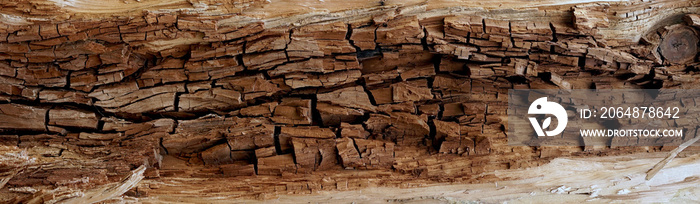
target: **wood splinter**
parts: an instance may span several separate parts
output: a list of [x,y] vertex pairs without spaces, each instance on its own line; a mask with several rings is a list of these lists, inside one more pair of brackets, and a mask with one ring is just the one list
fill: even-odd
[[670,152],[668,156],[655,165],[649,170],[647,172],[646,181],[650,180],[662,169],[675,158],[678,154],[689,146],[696,142],[700,139],[696,133],[696,137],[683,143],[679,146]]

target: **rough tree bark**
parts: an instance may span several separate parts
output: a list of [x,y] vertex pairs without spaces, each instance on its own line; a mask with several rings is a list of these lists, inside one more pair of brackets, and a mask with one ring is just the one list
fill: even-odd
[[[306,194],[321,191],[354,190],[372,187],[415,187],[449,182],[468,183],[494,182],[509,179],[505,176],[492,176],[495,171],[540,166],[559,156],[593,157],[669,150],[683,141],[671,141],[663,147],[611,147],[584,151],[584,140],[579,147],[543,148],[507,146],[505,129],[508,89],[698,88],[699,1],[531,1],[523,0],[501,1],[350,1],[174,0],[117,1],[13,0],[0,2],[0,179],[0,202],[57,202],[78,200],[86,194],[77,193],[126,179],[133,182],[132,172],[142,172],[146,180],[113,201],[170,201],[193,196],[256,199],[268,199],[279,194]],[[697,123],[697,118],[687,118],[683,123]],[[182,189],[206,189],[196,192]]]

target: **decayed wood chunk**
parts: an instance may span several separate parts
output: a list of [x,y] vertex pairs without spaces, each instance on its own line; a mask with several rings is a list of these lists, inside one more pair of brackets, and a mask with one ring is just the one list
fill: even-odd
[[413,114],[417,113],[415,104],[412,100],[408,102],[404,102],[396,104],[389,104],[381,105],[378,107],[378,111],[381,112],[388,114],[392,112],[404,112]]
[[220,165],[219,167],[225,176],[252,176],[256,174],[255,168],[255,164],[239,164],[233,163],[235,164],[230,164]]
[[72,102],[80,104],[92,105],[92,102],[86,93],[79,92],[75,91],[68,91],[46,90],[41,90],[38,97],[43,103],[63,103]]
[[430,128],[427,123],[427,117],[422,117],[408,113],[398,112],[392,112],[388,116],[376,114],[370,114],[370,118],[365,122],[367,129],[371,131],[373,134],[377,134],[389,138],[398,144],[413,145],[422,143],[425,136],[427,136],[430,132]]
[[388,21],[386,27],[381,27],[376,30],[376,42],[380,45],[394,45],[408,43],[420,44],[421,40],[424,36],[423,30],[416,17],[405,17],[403,18],[399,18]]
[[394,102],[393,99],[393,89],[390,87],[386,88],[381,88],[370,90],[370,92],[376,104],[380,105],[385,104],[389,104]]
[[108,133],[104,134],[98,133],[93,133],[81,132],[78,137],[78,138],[82,139],[99,140],[111,140],[123,137],[124,135],[121,133]]
[[286,52],[290,60],[299,60],[314,57],[324,57],[324,52],[320,50],[319,44],[315,41],[307,39],[299,39],[293,38],[291,42],[287,45]]
[[10,129],[24,130],[37,131],[45,131],[47,130],[45,118],[47,110],[46,108],[37,107],[15,104],[0,104],[0,128],[9,130]]
[[174,104],[176,92],[184,92],[184,85],[182,84],[167,85],[143,89],[138,89],[137,83],[125,83],[98,89],[89,94],[90,97],[96,98],[100,101],[95,102],[95,105],[105,108],[105,110],[112,112],[140,113],[158,111],[170,111],[175,110]]
[[260,118],[240,118],[234,117],[230,118],[218,117],[213,117],[211,118],[203,118],[192,120],[183,120],[179,121],[174,133],[167,137],[163,138],[162,145],[165,147],[169,154],[189,153],[200,152],[218,143],[223,143],[225,139],[226,133],[237,128],[243,128],[262,124],[269,123],[269,120]]
[[151,134],[160,133],[158,134],[173,132],[175,127],[176,123],[173,119],[169,119],[165,118],[142,123],[131,123],[113,118],[108,118],[104,117],[100,120],[104,121],[104,125],[102,129],[106,131],[112,131],[123,132],[125,136],[133,136],[137,137]]
[[336,147],[343,166],[347,168],[366,169],[379,169],[391,166],[394,162],[394,145],[391,143],[375,140],[353,139],[346,137],[336,139]]
[[129,49],[128,45],[120,44],[122,45],[116,45],[108,47],[99,56],[103,64],[112,64],[125,63],[131,54],[131,50]]
[[564,78],[564,77],[557,75],[559,74],[551,73],[551,81],[555,84],[559,86],[560,88],[569,90],[573,88],[571,84],[567,81]]
[[352,32],[352,36],[350,38],[351,42],[361,50],[373,50],[376,48],[375,37],[375,33],[376,27],[372,26],[367,26],[365,27],[353,28]]
[[433,64],[425,64],[427,65],[409,66],[404,66],[398,67],[398,70],[397,70],[400,75],[401,79],[405,81],[406,80],[420,78],[427,78],[431,77],[435,75],[435,68]]
[[342,123],[341,126],[341,131],[340,133],[342,137],[344,137],[365,139],[371,134],[369,132],[365,130],[361,124],[357,124],[353,125],[348,123]]
[[60,109],[50,109],[49,112],[49,119],[48,124],[51,125],[83,128],[92,129],[97,129],[99,121],[95,113],[82,110]]
[[545,42],[553,40],[552,31],[549,22],[537,21],[511,21],[510,29],[511,35],[515,43],[513,46],[523,48],[536,48],[533,44],[540,44],[537,42]]
[[457,59],[467,60],[471,58],[474,54],[472,53],[478,50],[476,47],[469,46],[467,45],[451,44],[447,44],[445,45],[436,45],[435,47],[435,51],[446,54],[452,55],[456,57],[457,57]]
[[278,83],[275,83],[274,80],[267,80],[263,74],[257,74],[252,76],[238,77],[229,77],[216,81],[215,85],[224,87],[224,89],[233,90],[243,93],[243,100],[249,100],[254,99],[260,97],[271,96],[277,93],[282,90]]
[[476,155],[486,155],[490,153],[491,151],[491,147],[492,147],[490,139],[487,137],[481,136],[477,136],[474,141],[474,151]]
[[77,72],[73,72],[68,76],[70,76],[70,80],[71,88],[82,91],[91,91],[96,84],[97,80],[97,76],[96,76],[90,72],[86,71],[75,71]]
[[228,164],[233,162],[233,159],[231,157],[231,150],[230,150],[228,145],[226,144],[221,144],[214,146],[206,150],[201,153],[202,159],[206,165],[213,165]]
[[254,153],[255,153],[256,158],[260,158],[269,157],[277,155],[277,154],[276,150],[274,146],[270,146],[272,147],[267,147],[256,149]]
[[383,71],[369,74],[365,74],[362,76],[367,85],[375,85],[383,83],[389,81],[391,81],[399,77],[400,77],[400,75],[397,70],[386,70],[388,71]]
[[[381,57],[377,57],[366,59],[362,61],[362,70],[363,74],[369,74],[389,71],[399,66],[414,66],[421,65],[432,64],[435,56],[435,53],[423,50],[422,46],[418,45],[403,45],[398,52],[382,52]],[[411,60],[404,60],[406,59],[413,59]]]
[[440,112],[440,105],[438,104],[427,104],[423,105],[420,105],[418,108],[420,114],[425,114],[431,116],[437,116]]
[[430,89],[426,87],[421,87],[405,82],[400,82],[402,83],[392,84],[393,102],[397,102],[418,101],[434,99]]
[[247,42],[245,48],[245,53],[252,53],[268,51],[273,50],[284,50],[286,46],[290,41],[288,31],[281,29],[274,30],[270,29],[264,31],[260,34],[246,38]]
[[[350,53],[355,52],[355,48],[345,39],[348,27],[345,23],[339,22],[324,24],[319,24],[306,26],[293,30],[292,35],[293,41],[307,41],[307,44],[316,44],[321,52],[325,55],[330,55],[336,53]],[[307,58],[309,57],[297,56]]]
[[205,80],[214,79],[218,79],[230,76],[234,76],[238,72],[243,71],[244,67],[239,65],[236,58],[219,58],[215,59],[212,59],[200,61],[187,61],[184,65],[185,72],[188,80],[190,81]]
[[473,154],[474,150],[474,142],[471,138],[467,137],[468,130],[463,130],[458,123],[441,121],[439,120],[432,120],[435,126],[436,132],[435,139],[441,142],[439,150],[440,153],[453,153],[462,155],[463,154]]
[[467,37],[472,33],[484,33],[483,21],[481,17],[477,16],[455,16],[453,17],[445,17],[444,21],[445,31],[445,35],[447,39],[456,40],[457,42],[461,42],[466,43]]
[[515,70],[514,69],[514,74],[522,76],[532,76],[532,77],[536,76],[538,71],[537,64],[537,63],[523,59],[512,59],[511,63],[509,65],[513,67]]
[[356,167],[363,166],[363,162],[362,161],[359,153],[355,147],[353,139],[346,137],[336,139],[336,146],[340,160],[343,166],[347,168],[352,168]]
[[282,175],[282,173],[287,172],[292,173],[296,173],[296,166],[294,162],[294,158],[292,154],[283,154],[285,155],[280,155],[269,157],[262,158],[258,158],[257,165],[257,175]]
[[[239,44],[227,43],[228,44],[220,43],[215,43],[211,46],[199,45],[194,45],[190,51],[191,61],[200,61],[212,58],[217,58],[238,55],[243,53],[243,45]],[[194,62],[195,64],[198,62]]]
[[457,137],[446,137],[444,141],[441,144],[439,151],[441,153],[449,153],[462,155],[469,154],[474,154],[474,141],[470,138],[463,136],[459,136]]
[[591,69],[614,70],[618,69],[618,64],[615,63],[635,64],[641,61],[629,53],[607,49],[601,48],[588,48],[588,52],[587,57],[589,57],[586,61],[586,67]]
[[[466,103],[461,103],[461,109],[462,113],[456,112],[456,114],[461,115],[465,115],[458,118],[461,125],[462,124],[477,124],[485,122],[486,114],[486,110],[489,105],[479,102],[468,102]],[[495,104],[490,104],[494,106],[491,108],[495,108]],[[454,104],[457,105],[459,104]]]
[[189,94],[183,94],[179,96],[179,103],[178,105],[179,111],[189,111],[212,110],[218,110],[227,109],[238,106],[242,105],[242,97],[240,93],[236,91],[228,90],[220,88],[213,88],[209,90],[202,90]]
[[314,170],[319,170],[328,169],[336,165],[337,161],[336,154],[336,146],[334,138],[326,139],[303,138],[293,137],[291,141],[294,151],[295,161],[299,166],[298,171],[303,169]]
[[338,71],[360,69],[359,63],[356,57],[353,56],[351,61],[343,61],[337,60],[333,58],[312,58],[308,60],[299,62],[294,62],[281,65],[267,72],[272,77],[298,72],[326,73]]
[[297,29],[294,29],[293,33],[294,37],[310,37],[315,39],[330,40],[344,40],[348,29],[348,25],[344,23],[340,22],[336,22],[332,23],[322,24],[317,24],[305,26]]
[[340,122],[354,122],[356,121],[365,115],[365,110],[360,109],[348,108],[344,107],[323,102],[318,102],[315,109],[319,112],[323,125],[328,126],[337,125],[342,123]]
[[446,138],[447,137],[458,137],[461,135],[460,128],[459,124],[453,122],[449,122],[438,120],[433,120],[433,122],[435,126],[436,132],[435,139],[437,140],[441,140]]
[[316,99],[320,102],[327,102],[344,107],[355,108],[373,112],[376,111],[376,106],[372,105],[367,94],[362,86],[355,86],[341,89],[331,92],[323,94],[318,94]]
[[273,51],[271,52],[260,53],[254,54],[247,54],[243,55],[243,63],[248,69],[257,70],[264,70],[272,68],[273,66],[281,64],[287,61],[287,57],[284,51]]
[[361,71],[357,70],[351,70],[349,71],[340,71],[322,75],[308,74],[289,74],[285,75],[285,83],[294,89],[300,88],[311,87],[330,87],[337,86],[354,82],[358,80],[361,75]]
[[380,141],[376,140],[354,139],[356,145],[363,163],[362,168],[373,169],[378,169],[390,167],[394,161],[394,143]]
[[275,108],[273,115],[271,119],[277,123],[292,124],[305,124],[307,125],[312,123],[311,100],[307,99],[291,98],[284,98],[280,104]]
[[238,126],[227,129],[228,133],[223,134],[227,137],[228,145],[231,150],[251,150],[268,147],[274,146],[274,126],[267,123],[264,120],[259,122],[252,122],[244,126]]
[[442,99],[445,100],[451,97],[458,97],[465,94],[470,92],[472,88],[471,85],[472,83],[470,79],[455,78],[453,77],[439,75],[434,78],[433,84],[433,88],[436,89],[441,90],[442,94]]
[[140,77],[137,81],[140,87],[148,87],[160,84],[166,83],[179,82],[186,81],[188,78],[184,69],[183,69],[185,61],[183,60],[171,58],[167,58],[158,65],[152,67],[146,71],[142,73]]
[[16,70],[16,78],[20,79],[24,81],[26,85],[43,85],[53,87],[64,87],[67,83],[67,78],[68,72],[63,70],[58,69],[58,66],[52,65],[36,65],[31,67],[20,68]]
[[258,117],[271,117],[275,109],[278,104],[278,102],[271,102],[255,106],[251,106],[240,109],[238,112],[241,116]]
[[590,30],[596,28],[605,28],[609,27],[609,24],[607,16],[608,14],[609,5],[603,4],[595,4],[593,5],[585,5],[575,6],[573,14],[575,15],[574,22],[576,29],[583,31]]
[[336,137],[335,133],[331,130],[327,128],[323,128],[312,126],[304,126],[302,127],[281,127],[280,133],[278,137],[279,137],[280,148],[282,151],[286,151],[292,148],[292,138],[306,138],[327,139],[331,139]]

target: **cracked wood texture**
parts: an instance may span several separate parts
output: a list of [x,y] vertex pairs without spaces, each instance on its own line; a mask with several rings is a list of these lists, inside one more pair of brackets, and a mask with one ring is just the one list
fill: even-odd
[[698,1],[613,1],[428,1],[349,1],[173,0],[98,0],[7,0],[0,3],[0,177],[0,202],[57,202],[82,195],[72,192],[118,181],[143,164],[147,182],[125,193],[126,198],[169,201],[195,196],[254,199],[269,199],[278,194],[307,194],[321,191],[354,190],[370,187],[414,187],[443,182],[477,183],[500,180],[483,174],[497,170],[539,166],[558,156],[594,156],[668,150],[679,144],[676,140],[667,146],[647,148],[620,147],[592,149],[580,147],[508,147],[505,132],[508,89],[698,88],[697,35],[700,24]]

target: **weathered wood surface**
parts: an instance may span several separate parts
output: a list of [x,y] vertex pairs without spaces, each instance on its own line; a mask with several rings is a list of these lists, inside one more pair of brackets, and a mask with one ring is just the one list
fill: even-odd
[[[660,172],[661,177],[646,181],[644,170],[663,158],[665,154],[646,153],[620,156],[564,158],[558,158],[545,165],[529,169],[509,169],[485,173],[481,183],[435,183],[418,180],[404,181],[400,184],[375,185],[371,179],[368,186],[357,188],[352,186],[357,181],[353,179],[347,181],[349,190],[339,191],[316,190],[324,193],[286,195],[263,194],[258,197],[271,198],[262,201],[251,199],[244,200],[240,202],[253,203],[285,202],[292,203],[306,202],[363,203],[486,203],[523,202],[527,203],[576,202],[608,203],[613,202],[630,202],[691,203],[698,202],[700,198],[696,193],[699,189],[696,178],[700,173],[698,155],[675,160]],[[151,192],[154,196],[140,199],[145,202],[228,202],[237,195],[223,194],[192,197],[196,191],[205,191],[226,186],[231,186],[219,181],[207,181],[199,179],[190,179],[187,183],[199,183],[210,182],[211,185],[183,185],[181,180],[163,180],[168,184]],[[174,193],[182,188],[196,188],[189,192],[180,194]],[[291,190],[295,185],[294,181],[281,181]],[[155,184],[154,180],[145,180],[142,185]],[[310,184],[319,182],[314,180],[301,180]]]
[[[34,197],[36,191],[59,187],[86,188],[116,181],[143,164],[147,165],[146,179],[176,178],[231,179],[235,176],[261,176],[226,193],[247,198],[274,193],[308,193],[323,190],[349,190],[378,185],[407,187],[432,182],[479,182],[481,173],[502,169],[537,166],[556,156],[620,154],[641,151],[656,151],[661,148],[606,148],[593,153],[579,148],[539,148],[507,146],[505,131],[508,88],[554,89],[607,88],[696,88],[698,16],[686,13],[700,13],[697,1],[632,1],[610,2],[584,1],[304,1],[270,2],[253,0],[235,1],[166,1],[162,0],[122,1],[66,1],[12,0],[0,2],[0,156],[0,178],[9,178],[0,191],[2,202],[21,202]],[[148,192],[167,193],[155,185],[131,190],[129,197],[148,197]],[[276,182],[275,178],[290,181],[301,178],[306,184]],[[336,175],[327,179],[320,175]]]

